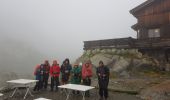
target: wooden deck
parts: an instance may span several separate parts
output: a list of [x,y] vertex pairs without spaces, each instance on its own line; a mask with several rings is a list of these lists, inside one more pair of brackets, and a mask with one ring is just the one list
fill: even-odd
[[163,39],[159,38],[149,39],[136,39],[129,37],[130,38],[126,38],[110,39],[102,40],[88,41],[84,41],[84,50],[100,49],[107,49],[111,48],[122,49],[135,49],[150,48],[160,48],[164,47],[165,48],[169,48],[170,46],[170,39]]

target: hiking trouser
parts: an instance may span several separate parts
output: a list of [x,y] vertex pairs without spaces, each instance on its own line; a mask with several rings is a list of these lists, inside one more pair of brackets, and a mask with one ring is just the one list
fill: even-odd
[[43,81],[43,88],[46,89],[47,89],[48,84],[49,74],[44,74]]
[[98,84],[99,82],[99,95],[102,97],[108,98],[108,84],[109,80],[105,79],[99,79]]
[[61,79],[62,83],[66,83],[67,84],[69,80],[69,74],[63,74],[61,77]]
[[99,88],[99,93],[100,97],[103,97],[108,98],[108,89],[106,88]]
[[[90,86],[91,84],[91,79],[89,78],[85,78],[87,79],[83,79],[83,85]],[[88,91],[86,92],[85,93],[86,96],[90,96],[90,91]]]
[[51,90],[52,92],[55,85],[56,87],[56,92],[58,90],[59,82],[59,77],[51,77]]
[[39,91],[40,89],[40,81],[36,82],[36,84],[33,90],[35,91]]

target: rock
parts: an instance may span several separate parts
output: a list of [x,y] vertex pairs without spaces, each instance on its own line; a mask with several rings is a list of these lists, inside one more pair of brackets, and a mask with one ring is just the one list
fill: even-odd
[[142,63],[140,59],[133,59],[133,63],[132,61],[134,67],[138,67],[142,65]]
[[74,63],[78,63],[77,64],[86,62],[87,61],[91,59],[87,56],[81,56],[83,57],[79,57]]
[[97,54],[97,50],[95,49],[94,51],[93,49],[91,53],[94,55]]
[[112,60],[112,61],[116,61],[121,57],[117,55],[113,55]]
[[85,55],[90,56],[91,54],[91,50],[87,50],[85,53]]
[[104,50],[100,50],[102,51],[100,52],[104,54],[108,52],[107,51],[106,49],[102,49]]
[[[137,49],[101,49],[96,49],[94,50],[86,50],[82,56],[76,61],[76,63],[80,63],[80,62],[84,63],[85,61],[90,60],[94,66],[95,67],[99,65],[99,61],[102,60],[106,66],[107,65],[110,68],[111,74],[112,75],[116,77],[118,76],[122,76],[129,77],[129,73],[132,76],[139,75],[137,74],[141,75],[144,73],[138,73],[142,71],[147,71],[148,73],[148,70],[151,71],[151,72],[161,68],[158,67],[160,64],[159,65],[159,61],[156,60],[147,56],[143,56]],[[167,64],[166,70],[170,70],[170,68]]]
[[130,54],[137,54],[138,52],[138,50],[136,49],[132,49],[128,51]]
[[101,50],[100,49],[96,49],[97,53],[100,53]]
[[165,66],[166,66],[165,70],[169,72],[170,72],[170,64],[166,64]]
[[140,93],[140,97],[145,100],[169,100],[170,96],[168,95],[170,92],[170,80],[168,80],[159,84],[148,88],[141,91]]
[[90,59],[92,63],[94,66],[98,66],[99,65],[99,61],[103,60],[101,61],[103,61],[105,65],[110,65],[108,64],[112,63],[112,58],[110,58],[111,56],[107,54],[98,54],[96,55],[91,58]]
[[124,70],[124,71],[121,72],[119,76],[121,77],[128,78],[130,77],[130,76],[128,72]]
[[112,49],[107,49],[107,53],[111,54],[112,53]]
[[136,55],[136,57],[140,59],[141,58],[143,57],[142,53],[138,52]]
[[112,53],[116,53],[117,50],[116,49],[112,49]]
[[131,62],[129,62],[122,57],[120,57],[120,59],[116,61],[115,65],[114,65],[112,70],[115,72],[121,72],[125,70],[126,70],[130,63]]
[[122,49],[121,48],[120,52],[122,55],[127,53],[126,50]]

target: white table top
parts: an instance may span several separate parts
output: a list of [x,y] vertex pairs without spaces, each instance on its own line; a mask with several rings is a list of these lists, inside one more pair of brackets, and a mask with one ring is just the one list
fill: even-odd
[[40,98],[36,99],[33,100],[52,100],[50,99],[43,98]]
[[1,94],[0,92],[0,96],[3,96],[2,92]]
[[87,91],[95,88],[96,87],[88,86],[81,85],[71,84],[65,84],[67,85],[62,85],[57,87],[62,88],[68,89],[82,91]]
[[37,82],[39,80],[35,80],[25,79],[19,79],[15,80],[7,81],[7,83],[22,84],[23,84],[23,85]]

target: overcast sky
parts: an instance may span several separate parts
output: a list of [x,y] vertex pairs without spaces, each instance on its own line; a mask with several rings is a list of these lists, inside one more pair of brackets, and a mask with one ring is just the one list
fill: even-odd
[[136,23],[136,19],[128,11],[146,0],[0,0],[0,33],[1,37],[6,36],[13,38],[26,43],[36,48],[39,52],[43,53],[48,56],[47,59],[57,59],[61,61],[67,57],[72,59],[72,61],[81,55],[83,51],[83,41],[92,40],[123,37],[130,37],[128,36],[136,37],[135,32],[131,28],[132,25]]

